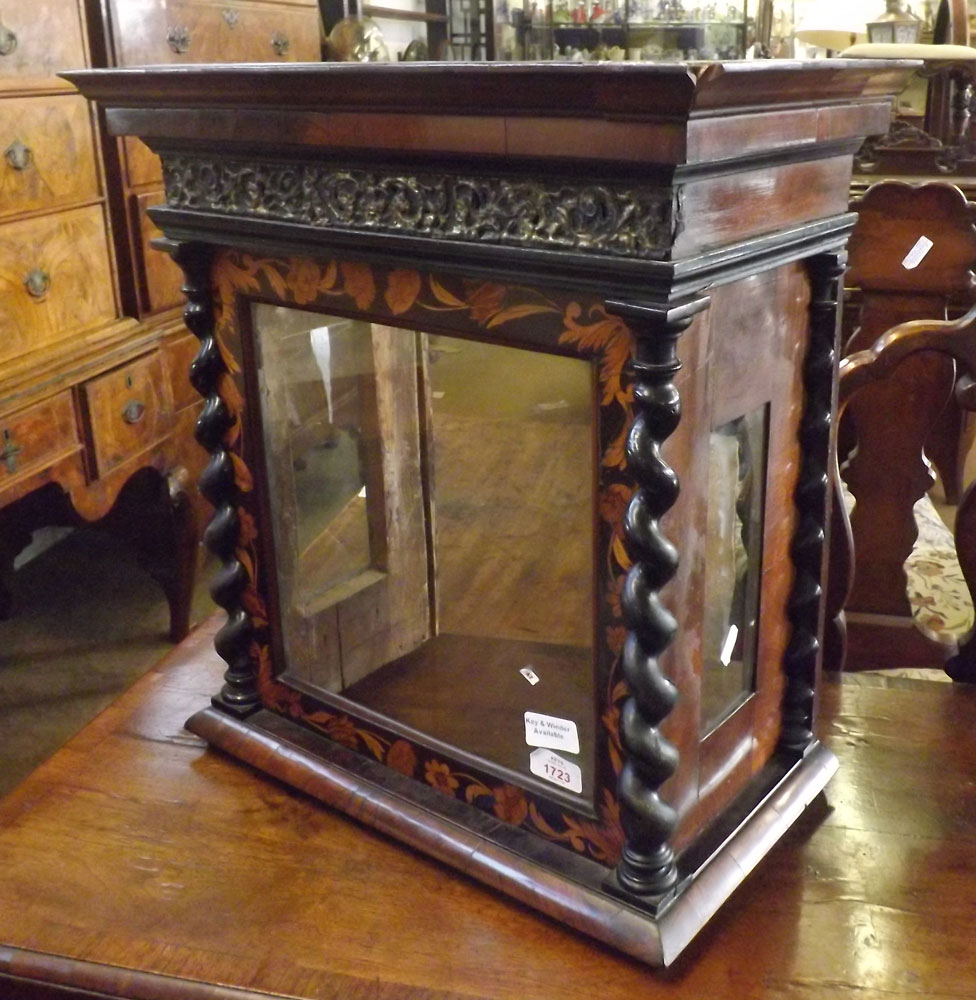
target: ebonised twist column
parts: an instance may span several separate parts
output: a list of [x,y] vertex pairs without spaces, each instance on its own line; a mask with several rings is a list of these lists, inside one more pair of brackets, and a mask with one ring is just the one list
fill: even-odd
[[630,693],[621,712],[621,739],[626,758],[619,779],[621,818],[627,841],[615,874],[621,887],[654,902],[667,895],[677,882],[677,868],[669,839],[677,820],[676,811],[659,797],[658,788],[677,768],[678,750],[663,738],[658,728],[677,702],[677,688],[661,671],[659,658],[675,637],[678,622],[661,603],[657,594],[678,569],[678,550],[661,532],[659,519],[672,507],[680,492],[677,475],[660,454],[660,445],[674,432],[680,420],[680,400],[673,379],[680,367],[676,352],[678,336],[709,303],[706,298],[670,308],[607,302],[608,311],[626,317],[636,337],[636,356],[634,361],[636,418],[627,439],[627,458],[638,486],[625,515],[624,528],[632,564],[623,588],[622,605],[628,633],[623,652],[623,674]]
[[227,611],[228,620],[215,636],[215,649],[228,665],[221,691],[213,700],[215,706],[243,718],[260,706],[255,670],[250,651],[253,625],[241,599],[250,581],[246,569],[236,555],[240,537],[238,506],[240,499],[231,456],[225,445],[225,436],[236,420],[219,395],[219,379],[227,373],[215,336],[210,289],[211,249],[203,244],[181,243],[171,246],[172,257],[184,272],[185,282],[182,289],[187,298],[183,321],[202,343],[191,366],[190,381],[206,402],[196,425],[196,438],[212,456],[200,479],[201,492],[214,506],[215,512],[204,534],[207,547],[222,560],[222,566],[211,586],[211,593],[216,603]]
[[783,721],[779,747],[791,754],[800,754],[813,742],[814,702],[825,603],[822,582],[828,511],[828,493],[840,328],[838,304],[841,280],[846,269],[846,252],[820,254],[806,261],[811,282],[810,337],[803,373],[805,404],[800,426],[801,466],[794,498],[799,520],[790,551],[795,570],[794,585],[786,611],[793,630],[784,659],[786,682],[783,705]]

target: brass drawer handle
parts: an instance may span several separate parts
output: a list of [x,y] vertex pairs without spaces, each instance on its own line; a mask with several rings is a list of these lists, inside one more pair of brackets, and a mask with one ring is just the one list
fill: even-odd
[[3,447],[0,451],[0,461],[5,465],[8,472],[12,473],[16,471],[18,462],[18,456],[23,450],[23,446],[16,443],[10,431],[5,428],[2,433],[2,439]]
[[29,294],[35,299],[40,300],[45,297],[50,288],[51,282],[50,276],[47,272],[40,268],[35,268],[28,274],[24,280],[24,284]]
[[8,28],[0,20],[0,56],[6,56],[11,54],[17,49],[18,40],[16,34]]
[[287,36],[277,31],[272,34],[270,42],[271,46],[276,54],[281,58],[286,55],[290,47],[290,42]]
[[236,27],[240,19],[240,15],[239,11],[233,8],[223,8],[222,15],[225,21],[230,28]]
[[166,36],[169,47],[175,54],[180,55],[184,54],[189,50],[190,42],[190,35],[188,27],[184,25],[177,25],[170,28]]
[[131,425],[138,424],[144,417],[146,410],[145,405],[140,401],[134,399],[127,402],[121,413],[122,418],[125,423]]
[[31,164],[33,156],[32,149],[17,138],[8,146],[4,152],[4,157],[12,169],[19,171],[26,170]]

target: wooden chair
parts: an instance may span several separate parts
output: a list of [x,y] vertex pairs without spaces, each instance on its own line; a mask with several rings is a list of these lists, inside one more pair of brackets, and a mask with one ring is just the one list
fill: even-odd
[[[915,627],[906,588],[905,564],[917,535],[913,506],[934,484],[929,458],[938,466],[951,499],[962,478],[961,453],[968,449],[970,435],[961,433],[970,392],[968,373],[958,380],[957,365],[965,369],[969,351],[976,351],[976,334],[970,328],[972,313],[958,323],[945,323],[950,303],[974,300],[973,264],[976,260],[976,208],[952,185],[937,183],[917,186],[886,181],[871,188],[858,205],[859,220],[851,241],[849,283],[860,287],[860,322],[847,344],[841,375],[842,415],[839,447],[844,483],[857,500],[848,530],[843,505],[837,502],[831,566],[831,608],[845,611],[848,670],[888,666],[941,666],[956,650]],[[839,630],[828,635],[826,662],[836,667],[844,661]],[[918,262],[909,256],[923,236],[933,242]],[[960,510],[957,550],[968,526],[963,513],[968,493]],[[961,558],[967,582],[976,581]]]
[[[912,508],[933,480],[922,447],[926,430],[926,410],[917,421],[911,407],[906,405],[899,428],[878,425],[859,435],[858,446],[844,474],[857,503],[848,519],[840,470],[836,468],[831,571],[827,614],[834,617],[834,627],[846,632],[849,639],[847,669],[907,666],[943,666],[954,680],[976,682],[976,628],[958,642],[941,640],[916,627],[906,593],[904,564],[917,534]],[[968,412],[976,411],[976,307],[957,321],[910,321],[890,329],[871,347],[845,358],[840,367],[840,412],[870,391],[893,385],[902,367],[927,354],[954,360],[961,374],[954,393],[955,401]],[[967,487],[956,513],[954,536],[956,555],[971,596],[976,590],[976,485]],[[880,587],[877,604],[887,610],[877,613],[855,610],[851,604],[852,583],[862,575],[878,580],[877,566],[866,566],[865,552],[858,548],[858,539],[883,540],[888,547],[885,569],[890,585]],[[905,461],[900,467],[888,466],[878,447],[879,431],[903,443],[898,449]]]

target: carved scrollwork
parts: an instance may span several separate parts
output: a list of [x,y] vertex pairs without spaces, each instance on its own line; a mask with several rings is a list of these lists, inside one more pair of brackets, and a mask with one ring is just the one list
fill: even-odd
[[387,232],[420,237],[654,259],[660,259],[671,241],[672,209],[670,189],[653,186],[449,175],[387,173],[339,168],[318,164],[251,164],[183,156],[164,157],[164,178],[168,206],[301,223],[327,229]]

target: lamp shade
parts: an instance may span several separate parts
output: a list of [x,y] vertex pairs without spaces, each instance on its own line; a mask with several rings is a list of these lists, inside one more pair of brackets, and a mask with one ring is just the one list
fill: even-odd
[[840,51],[850,46],[867,40],[867,32],[864,24],[848,27],[811,22],[807,25],[801,25],[795,32],[796,39],[806,44],[834,51]]
[[867,23],[880,5],[879,0],[799,0],[795,4],[795,25],[794,36],[799,43],[838,52],[860,42],[867,41]]

